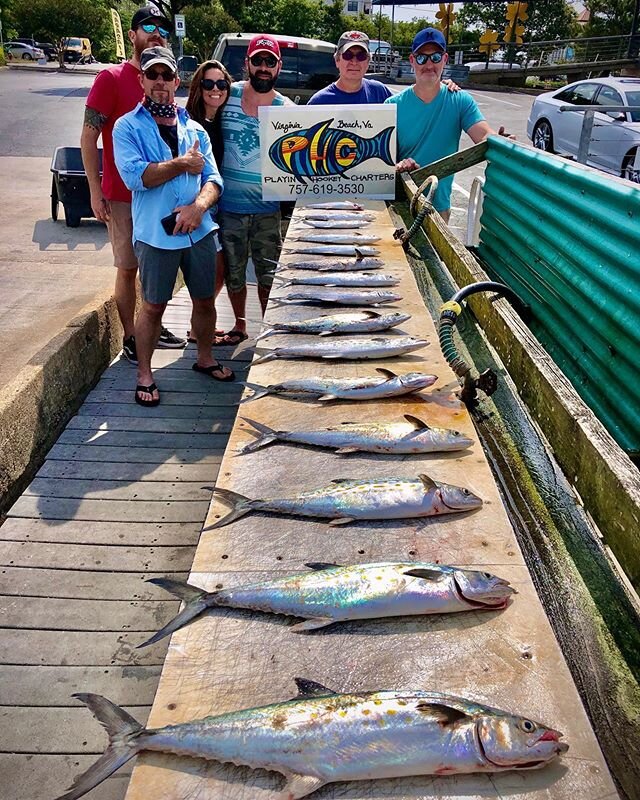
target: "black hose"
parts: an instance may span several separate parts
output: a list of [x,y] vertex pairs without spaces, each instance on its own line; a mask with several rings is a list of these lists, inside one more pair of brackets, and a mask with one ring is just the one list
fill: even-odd
[[514,305],[522,305],[516,293],[509,287],[500,283],[489,281],[481,281],[464,287],[454,294],[452,298],[441,306],[438,333],[441,350],[450,367],[463,382],[462,400],[468,404],[474,404],[477,399],[476,389],[480,388],[488,395],[492,394],[497,387],[497,379],[494,373],[488,370],[476,379],[471,378],[471,368],[459,354],[455,345],[453,332],[458,318],[462,312],[462,301],[472,294],[489,291],[495,292],[501,295],[506,295]]

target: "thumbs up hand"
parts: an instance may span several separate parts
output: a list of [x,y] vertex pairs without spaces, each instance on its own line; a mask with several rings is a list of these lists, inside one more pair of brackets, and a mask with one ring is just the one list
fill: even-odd
[[199,175],[203,170],[205,162],[202,154],[200,151],[199,139],[197,137],[194,142],[183,157],[179,157],[186,172],[193,175]]

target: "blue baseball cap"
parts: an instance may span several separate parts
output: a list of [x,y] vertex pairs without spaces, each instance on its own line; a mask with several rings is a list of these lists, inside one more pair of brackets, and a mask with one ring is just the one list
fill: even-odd
[[412,47],[412,53],[414,53],[423,46],[430,43],[437,45],[445,53],[447,49],[445,37],[441,31],[435,28],[430,27],[422,30],[417,33],[413,40]]

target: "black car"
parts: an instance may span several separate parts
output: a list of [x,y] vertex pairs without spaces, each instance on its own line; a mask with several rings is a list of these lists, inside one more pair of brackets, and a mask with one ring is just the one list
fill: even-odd
[[38,42],[32,38],[23,37],[21,38],[17,38],[13,41],[29,45],[33,47],[40,48],[44,53],[48,61],[58,60],[58,48],[54,44]]

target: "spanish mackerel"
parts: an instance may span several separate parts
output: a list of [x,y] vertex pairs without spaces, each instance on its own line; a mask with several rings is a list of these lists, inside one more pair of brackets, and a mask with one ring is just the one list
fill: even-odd
[[358,246],[342,244],[323,244],[312,244],[306,245],[302,244],[289,248],[283,248],[282,252],[312,255],[322,255],[355,256],[361,257],[372,256],[380,256],[380,250],[374,247],[363,245]]
[[393,357],[415,351],[429,344],[427,340],[418,339],[408,336],[389,337],[341,338],[301,343],[288,344],[271,350],[266,350],[258,347],[254,348],[260,357],[254,360],[252,366],[279,358],[312,358],[335,359],[372,359]]
[[329,485],[301,493],[290,498],[251,499],[228,489],[216,487],[215,491],[221,500],[232,509],[227,515],[202,530],[207,531],[225,526],[254,511],[269,512],[278,514],[324,518],[330,518],[330,525],[346,524],[358,520],[379,520],[402,519],[466,512],[482,507],[483,500],[464,487],[437,482],[423,473],[415,478],[402,477],[349,479],[341,478],[332,480]]
[[307,209],[332,210],[345,211],[364,211],[364,206],[352,201],[344,200],[346,201],[339,201],[325,202],[309,204],[305,204],[302,208]]
[[357,232],[347,233],[339,233],[325,232],[321,233],[307,232],[302,232],[292,239],[298,241],[325,244],[351,244],[355,245],[362,244],[373,244],[380,241],[381,237],[373,234],[362,234]]
[[[127,712],[98,694],[73,694],[87,706],[109,734],[109,745],[100,759],[74,780],[72,788],[56,800],[77,800],[141,751],[158,751],[281,772],[287,778],[281,800],[301,800],[331,782],[415,776],[519,771],[542,768],[570,747],[561,741],[562,733],[530,719],[455,696],[422,690],[410,690],[338,693],[320,684],[297,678],[298,695],[291,700],[147,730]],[[518,792],[527,785],[518,783]]]
[[337,622],[405,616],[462,612],[472,610],[502,610],[508,606],[510,597],[516,592],[507,581],[489,573],[424,562],[407,561],[371,563],[343,566],[321,562],[310,562],[304,565],[312,570],[284,577],[208,592],[186,583],[166,578],[152,578],[146,581],[162,588],[183,600],[186,605],[179,614],[139,647],[148,646],[177,631],[209,609],[219,607],[239,608],[302,617],[306,621],[292,625],[288,630],[296,633],[321,628]]
[[323,271],[317,275],[303,275],[298,277],[288,278],[277,276],[278,280],[284,280],[283,287],[294,285],[319,285],[345,287],[358,287],[371,288],[397,285],[401,281],[392,275],[373,272],[346,271],[332,272]]
[[290,263],[278,262],[273,262],[285,269],[298,270],[333,271],[357,271],[378,269],[384,266],[385,262],[379,258],[363,257],[358,257],[356,252],[356,259],[337,259],[333,260],[324,258],[320,259],[298,261]]
[[329,303],[347,306],[367,305],[374,306],[391,303],[401,300],[401,296],[393,292],[386,290],[349,289],[345,288],[317,287],[297,291],[282,298],[275,298],[278,303],[312,302]]
[[245,382],[245,386],[253,391],[253,395],[241,398],[241,404],[272,394],[300,399],[313,398],[321,402],[337,400],[374,400],[416,393],[431,386],[438,380],[437,376],[416,372],[398,375],[387,369],[377,367],[378,376],[342,378],[331,378],[322,376],[293,379],[266,386]]
[[412,415],[404,415],[405,421],[392,423],[376,422],[356,423],[346,422],[325,428],[290,431],[276,431],[261,423],[245,417],[241,418],[262,435],[257,439],[238,450],[239,454],[251,453],[273,442],[289,442],[331,448],[338,454],[345,454],[357,452],[367,452],[391,454],[417,454],[458,451],[470,447],[474,441],[458,431],[443,428],[431,427],[422,420]]
[[396,312],[383,314],[370,310],[348,312],[321,316],[304,320],[275,323],[256,337],[256,342],[273,335],[289,333],[308,334],[317,334],[321,336],[326,336],[334,334],[359,333],[384,331],[408,321],[412,315]]
[[358,229],[363,228],[369,225],[370,221],[366,219],[362,220],[347,219],[319,220],[307,219],[303,218],[302,223],[312,228],[321,229]]
[[370,222],[375,220],[375,215],[367,212],[347,211],[307,211],[303,217],[297,218],[303,221],[321,221],[325,222],[336,221],[365,221]]

